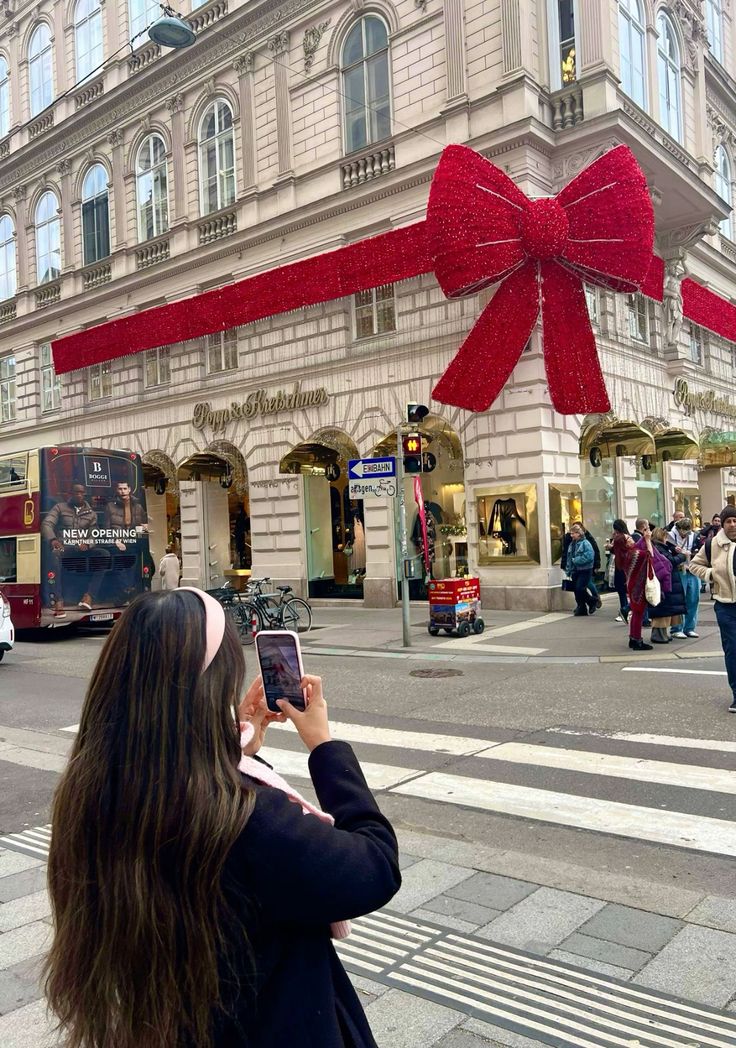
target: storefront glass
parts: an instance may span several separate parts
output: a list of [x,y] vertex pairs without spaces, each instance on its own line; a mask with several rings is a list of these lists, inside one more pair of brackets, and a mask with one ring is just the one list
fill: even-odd
[[550,485],[549,492],[551,561],[553,565],[561,561],[564,536],[572,523],[583,519],[582,506],[582,492],[578,486]]
[[503,488],[499,487],[478,490],[476,504],[478,527],[479,564],[485,566],[519,563],[539,562],[539,542],[536,485]]
[[674,488],[674,510],[682,512],[692,521],[693,527],[697,529],[703,526],[702,522],[701,505],[700,495],[697,489],[681,488]]
[[613,519],[618,518],[615,458],[607,456],[600,457],[600,465],[594,466],[591,462],[589,456],[585,454],[580,461],[582,500],[582,518],[586,528],[593,535],[601,550],[611,535]]
[[670,518],[664,516],[661,468],[659,463],[653,455],[643,455],[636,458],[636,475],[638,516],[646,517],[653,525],[662,526],[666,524]]

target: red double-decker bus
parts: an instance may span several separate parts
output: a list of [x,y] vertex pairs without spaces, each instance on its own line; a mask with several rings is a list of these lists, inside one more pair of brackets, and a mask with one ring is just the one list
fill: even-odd
[[150,585],[151,562],[142,467],[139,455],[126,451],[93,448],[60,446],[0,455],[0,584],[10,601],[15,629],[113,623],[132,598]]

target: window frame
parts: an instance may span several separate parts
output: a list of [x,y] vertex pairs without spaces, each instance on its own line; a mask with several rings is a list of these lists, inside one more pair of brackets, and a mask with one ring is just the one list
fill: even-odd
[[560,13],[559,6],[560,0],[547,0],[548,52],[548,57],[550,73],[550,90],[554,92],[569,86],[577,80],[577,72],[580,68],[581,61],[577,30],[580,24],[578,0],[572,0],[572,8],[574,32],[573,39],[575,43],[575,65],[576,77],[571,81],[563,82],[561,63]]
[[[205,336],[205,362],[207,375],[214,375],[236,370],[239,365],[239,341],[237,328],[230,328],[219,332]],[[221,366],[215,368],[211,367],[213,354],[216,351],[220,352],[218,362]],[[234,347],[234,363],[228,363],[227,351],[232,352]],[[217,344],[212,340],[217,339]]]
[[704,367],[706,360],[706,351],[707,345],[705,328],[690,321],[689,326],[688,334],[689,354],[690,362],[700,367]]
[[[144,389],[152,389],[170,385],[171,380],[170,365],[170,346],[166,345],[145,351],[143,370]],[[153,360],[155,364],[155,382],[149,382],[149,365]]]
[[152,0],[129,0],[129,23],[131,43],[139,36],[144,33],[150,24],[160,16],[160,7],[159,3]]
[[51,352],[51,342],[39,344],[39,370],[41,382],[41,414],[47,414],[52,413],[61,409],[61,382],[60,377],[56,375]]
[[[682,145],[683,134],[682,51],[678,34],[672,19],[666,9],[660,9],[657,15],[657,76],[659,107],[659,124],[676,141]],[[677,128],[674,132],[671,126],[673,109],[670,91],[673,81],[677,87],[675,92]],[[677,62],[663,47],[663,39],[668,36],[677,57]],[[668,100],[666,123],[665,115],[662,111],[663,87],[662,72],[666,74],[664,95]]]
[[[0,140],[8,136],[11,124],[11,102],[10,79],[10,67],[8,59],[4,54],[0,54]],[[4,75],[2,71],[4,65]]]
[[[144,243],[163,235],[170,229],[168,166],[168,152],[165,139],[159,132],[155,131],[147,135],[140,144],[136,152],[135,174],[136,178],[136,212],[139,243]],[[149,237],[143,227],[144,219],[143,215],[144,207],[141,200],[141,182],[150,177],[151,185],[151,211],[153,232]],[[159,222],[155,191],[157,184],[160,192],[162,184],[163,219],[161,220],[162,228],[156,228]],[[163,159],[155,162],[154,143],[158,139],[163,147]],[[150,167],[146,168],[141,167],[141,157],[146,146],[148,147]],[[163,171],[163,181],[159,178]]]
[[[37,23],[30,36],[27,55],[28,59],[29,99],[30,117],[34,118],[43,112],[53,104],[55,92],[53,65],[53,35],[47,22],[42,20]],[[34,44],[43,30],[47,35],[46,41],[34,55]],[[39,107],[35,108],[33,97],[38,94],[42,95]]]
[[[10,214],[6,212],[0,215],[0,301],[7,301],[15,297],[17,290],[17,242],[15,222]],[[10,233],[6,240],[2,240],[2,230],[6,220],[10,227]],[[12,285],[12,291],[7,295],[3,294],[3,283],[7,280],[9,289]]]
[[[219,96],[208,104],[200,120],[197,139],[198,153],[200,205],[200,215],[204,217],[234,205],[237,197],[234,115],[233,107],[227,99]],[[216,194],[216,207],[208,208],[208,194],[205,184],[207,167],[206,160],[206,152],[214,143],[216,170],[215,180]],[[231,182],[231,199],[226,201],[222,183],[227,174],[223,172],[221,161],[223,145],[226,137],[230,138],[232,154],[232,166],[229,177]],[[230,115],[230,127],[223,130],[217,130],[221,105],[226,108]],[[214,110],[215,124],[216,130],[213,136],[205,138],[203,134],[204,127],[212,110]]]
[[[731,160],[724,145],[720,143],[715,152],[714,179],[716,193],[729,204],[732,210],[730,214],[719,223],[720,234],[733,241],[733,192]],[[726,170],[721,170],[722,165]]]
[[[62,224],[58,198],[54,190],[46,188],[41,194],[34,210],[34,222],[36,257],[36,280],[38,286],[48,284],[60,278],[62,269]],[[55,249],[58,245],[58,272],[52,274],[52,267],[49,265],[49,276],[41,280],[41,269],[40,262],[42,257],[41,244],[41,236],[46,236],[45,230],[55,226],[55,233],[53,237],[48,233],[49,246],[48,257],[50,261],[53,257]],[[56,205],[52,216],[39,222],[38,218],[40,206],[49,196]]]
[[[340,85],[343,100],[342,107],[342,138],[344,155],[347,156],[388,140],[393,132],[393,103],[390,30],[386,20],[375,12],[369,11],[353,21],[348,28],[340,47],[339,65]],[[374,102],[369,93],[368,70],[368,63],[381,54],[385,55],[386,69],[388,117],[388,129],[385,135],[373,137],[370,115]],[[351,146],[349,141],[346,74],[360,66],[363,68],[363,112],[366,127],[365,142],[361,145]],[[366,55],[366,24],[371,19],[381,23],[386,33],[386,46]],[[349,64],[345,63],[344,56],[346,45],[357,24],[361,26],[363,53],[360,59]]]
[[[104,61],[104,32],[102,16],[102,6],[100,0],[77,0],[74,10],[74,50],[76,78],[78,82],[87,80],[99,70]],[[89,68],[83,68],[81,60],[82,54],[80,47],[80,31],[86,26],[90,41],[94,32],[96,39],[92,41],[85,55],[89,56]],[[88,9],[80,19],[79,12],[82,5],[87,5]]]
[[[113,376],[112,365],[112,361],[104,361],[99,363],[88,366],[88,401],[96,403],[111,398],[113,394],[113,385],[112,380]],[[94,394],[95,382],[96,377],[99,381],[99,393]]]
[[[647,65],[646,42],[646,14],[641,0],[618,0],[619,45],[621,86],[626,95],[643,110],[647,110]],[[638,37],[639,53],[641,64],[641,97],[634,92],[634,50],[633,43]],[[627,42],[627,53],[629,84],[626,83],[624,60],[624,38]],[[636,7],[636,18],[630,8]]]
[[712,55],[719,63],[723,64],[724,53],[723,42],[724,34],[723,11],[720,0],[705,0],[706,37]]
[[[352,296],[353,302],[353,329],[355,342],[386,335],[395,334],[397,330],[397,317],[395,287],[393,282],[356,293]],[[379,292],[390,287],[391,293],[380,299],[381,303],[391,299],[392,305],[393,327],[387,327],[381,328],[379,324]],[[372,328],[370,332],[361,333],[359,329],[359,311],[364,311],[367,316],[369,307],[372,320]],[[357,298],[360,294],[365,295],[370,294],[371,298],[370,302],[359,303]]]
[[9,353],[0,357],[0,425],[16,421],[17,409],[17,389],[16,385],[17,373],[17,366],[15,353]]
[[[93,265],[110,256],[111,250],[108,172],[102,163],[98,162],[91,165],[85,174],[82,184],[81,203],[82,245],[83,267]],[[87,184],[90,177],[100,171],[104,180],[102,189],[87,196]],[[91,236],[95,244],[94,258],[87,257],[88,239],[87,223],[91,214],[93,225]],[[101,203],[104,197],[104,209]]]
[[[644,295],[639,292],[627,294],[625,301],[627,332],[629,339],[638,345],[645,346],[651,346],[651,321],[648,301]],[[643,331],[641,321],[643,320]]]

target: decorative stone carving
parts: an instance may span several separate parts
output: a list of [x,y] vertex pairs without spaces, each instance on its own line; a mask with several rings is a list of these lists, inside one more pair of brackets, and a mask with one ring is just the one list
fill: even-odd
[[317,25],[310,27],[305,31],[303,40],[304,62],[305,73],[309,73],[313,64],[315,56],[324,33],[331,23],[331,19],[327,19]]
[[205,92],[208,97],[214,96],[216,92],[216,82],[214,76],[210,76],[205,82]]
[[283,31],[272,37],[268,42],[268,47],[275,59],[288,51],[290,39],[288,32]]
[[683,0],[673,0],[671,8],[676,15],[681,25],[686,45],[690,68],[695,72],[698,68],[699,49],[702,44],[707,45],[707,34],[701,11],[696,12]]
[[665,262],[665,269],[663,297],[664,331],[666,348],[675,349],[678,343],[683,319],[683,311],[681,289],[681,282],[688,272],[684,259],[684,251]]
[[15,13],[16,4],[16,0],[1,0],[0,8],[2,9],[2,13],[8,18],[12,18]]
[[428,0],[415,0],[415,6],[423,12],[426,12],[428,4]]
[[[64,158],[59,161],[58,166],[58,172],[62,177],[68,175],[71,170],[71,162],[68,158]],[[87,151],[90,153],[92,151]]]
[[114,129],[108,133],[108,143],[113,147],[119,146],[123,144],[123,133],[122,129]]
[[184,96],[180,93],[176,93],[167,100],[167,107],[172,115],[182,111],[184,106]]
[[236,58],[233,64],[235,69],[239,76],[242,76],[253,72],[255,56],[253,52],[246,52]]
[[26,199],[27,185],[22,184],[13,188],[12,192],[14,197],[17,202],[23,201]]

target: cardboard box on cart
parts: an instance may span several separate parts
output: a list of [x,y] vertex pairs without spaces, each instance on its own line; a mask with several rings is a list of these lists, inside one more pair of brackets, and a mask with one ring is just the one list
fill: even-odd
[[483,632],[484,622],[481,616],[480,583],[478,577],[464,577],[430,581],[428,588],[429,592],[429,622],[428,629],[431,635],[438,635],[440,628],[449,633],[456,629],[460,636],[467,636],[471,630],[478,634]]

